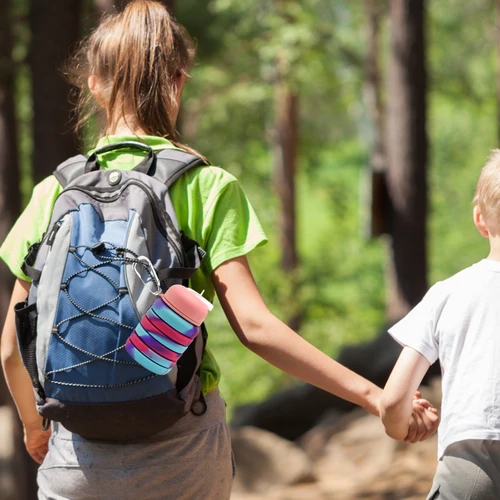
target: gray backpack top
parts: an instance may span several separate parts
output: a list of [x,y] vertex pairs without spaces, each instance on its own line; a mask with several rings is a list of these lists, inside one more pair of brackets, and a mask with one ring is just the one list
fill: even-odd
[[[60,422],[69,430],[89,439],[114,440],[122,441],[143,438],[170,426],[189,411],[200,414],[206,410],[199,377],[200,365],[206,341],[206,330],[195,339],[170,372],[164,376],[155,375],[136,363],[123,348],[126,340],[155,299],[153,273],[159,277],[163,292],[174,283],[186,284],[200,264],[205,252],[180,231],[169,195],[169,187],[190,168],[204,164],[201,159],[182,151],[167,149],[157,153],[142,143],[126,142],[107,146],[97,151],[89,158],[79,155],[59,165],[54,174],[64,188],[55,203],[50,223],[42,241],[31,247],[23,268],[33,281],[26,301],[15,306],[18,340],[21,354],[35,389],[38,412],[47,419]],[[147,152],[146,157],[131,171],[100,169],[97,154],[121,148],[138,148]]]

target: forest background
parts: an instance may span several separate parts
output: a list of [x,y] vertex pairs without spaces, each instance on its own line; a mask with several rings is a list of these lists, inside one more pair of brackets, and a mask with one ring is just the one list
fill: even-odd
[[[390,231],[375,224],[385,209],[375,206],[378,174],[386,168],[378,164],[377,154],[390,152],[392,136],[385,131],[386,116],[396,96],[388,78],[394,47],[391,41],[397,22],[397,4],[412,4],[411,0],[310,0],[303,2],[292,0],[181,0],[166,2],[198,43],[197,63],[185,88],[179,127],[184,141],[239,178],[269,237],[269,243],[249,255],[258,286],[272,311],[298,329],[300,334],[334,358],[345,345],[370,341],[401,313],[391,311],[391,262],[394,258]],[[428,152],[417,167],[427,178],[420,195],[427,198],[420,215],[425,222],[424,254],[414,267],[426,287],[487,256],[487,242],[476,233],[471,216],[475,182],[490,150],[498,145],[497,63],[499,30],[495,0],[454,0],[417,2],[425,10],[419,26],[426,47],[423,55],[426,79],[406,82],[425,97],[422,126],[427,138],[422,144]],[[27,201],[34,184],[54,169],[59,160],[92,146],[92,126],[80,143],[72,135],[66,85],[57,69],[81,37],[92,29],[101,12],[112,7],[107,0],[0,1],[0,80],[1,114],[0,119],[1,239]],[[244,348],[232,332],[219,306],[208,318],[209,340],[223,371],[222,390],[230,412],[239,404],[262,400],[277,391],[297,383]],[[3,312],[11,283],[4,265],[1,271]],[[410,234],[405,241],[406,249],[416,245]],[[415,305],[415,298],[406,301],[403,310]],[[410,28],[419,19],[406,18]]]

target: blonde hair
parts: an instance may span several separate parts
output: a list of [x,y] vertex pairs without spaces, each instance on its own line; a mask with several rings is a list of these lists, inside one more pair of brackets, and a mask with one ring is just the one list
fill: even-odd
[[493,149],[490,153],[488,159],[483,168],[479,177],[474,198],[473,203],[478,206],[488,229],[492,236],[496,236],[500,235],[500,149]]
[[[128,4],[122,12],[117,12],[104,16],[96,29],[81,44],[78,51],[66,67],[66,73],[78,92],[76,107],[78,117],[77,128],[81,129],[91,116],[104,112],[107,118],[105,128],[101,133],[115,128],[118,120],[122,118],[127,120],[129,126],[142,129],[146,134],[165,137],[178,146],[198,154],[179,142],[179,135],[176,127],[174,110],[177,105],[177,91],[176,78],[183,76],[187,77],[194,62],[195,46],[187,31],[169,13],[165,6],[158,2],[150,0],[134,0]],[[87,89],[87,83],[89,75],[95,75],[102,87],[103,107],[99,106]]]

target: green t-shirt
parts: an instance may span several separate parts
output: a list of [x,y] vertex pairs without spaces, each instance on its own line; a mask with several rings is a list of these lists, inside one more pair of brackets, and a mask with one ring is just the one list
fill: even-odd
[[[201,267],[191,279],[191,287],[198,292],[204,291],[204,296],[211,302],[216,294],[210,277],[213,270],[226,261],[239,256],[245,255],[258,246],[268,241],[253,209],[235,177],[219,167],[210,166],[194,167],[178,179],[170,189],[170,194],[180,228],[189,237],[197,242],[207,253]],[[54,176],[49,176],[34,188],[30,202],[13,227],[0,248],[0,256],[16,277],[29,281],[22,271],[21,266],[30,245],[41,240],[48,226],[56,198],[63,189]],[[99,162],[102,168],[130,170],[144,157],[145,153],[135,149],[112,151],[99,155]],[[205,393],[217,387],[220,377],[220,369],[211,351],[207,348],[201,367],[202,388]],[[97,148],[116,142],[140,140],[157,150],[175,147],[169,141],[161,137],[147,136],[106,136],[99,141]]]

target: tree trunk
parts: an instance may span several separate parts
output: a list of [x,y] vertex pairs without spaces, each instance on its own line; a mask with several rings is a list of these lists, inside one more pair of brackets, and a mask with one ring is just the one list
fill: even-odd
[[[290,70],[284,63],[286,56],[278,55],[276,62],[275,107],[274,129],[272,136],[272,146],[275,164],[274,181],[280,204],[279,229],[281,252],[281,267],[286,279],[288,317],[286,321],[289,327],[297,331],[300,327],[302,319],[302,313],[298,297],[298,281],[297,272],[299,262],[297,248],[296,223],[296,193],[295,184],[298,137],[298,95],[289,87]],[[287,17],[286,8],[290,0],[276,0],[277,9],[283,16]],[[292,18],[288,22],[294,22]],[[288,50],[284,46],[283,51]]]
[[[10,10],[10,0],[0,0],[0,10],[3,14],[0,18],[0,212],[2,216],[0,220],[0,242],[3,242],[6,236],[19,214],[20,210],[20,199],[17,132],[14,102],[14,80],[15,72],[12,57],[12,42]],[[0,314],[2,327],[5,318],[14,280],[13,275],[3,262],[0,265]],[[0,404],[5,404],[7,400],[6,387],[1,376]]]
[[[0,19],[0,212],[2,216],[0,220],[0,241],[3,241],[19,214],[20,210],[20,199],[17,132],[14,95],[15,71],[12,56],[12,41],[10,7],[10,0],[0,0],[0,10],[3,14]],[[15,500],[35,500],[37,495],[36,478],[37,467],[25,450],[20,422],[16,417],[14,439],[14,456],[11,464],[14,487]],[[3,324],[10,299],[14,277],[8,268],[2,263],[0,267],[0,312]],[[13,406],[13,402],[7,394],[6,387],[2,376],[1,395],[1,404],[8,402]]]
[[298,288],[297,275],[298,261],[296,227],[296,204],[295,181],[298,132],[298,96],[289,90],[284,83],[280,82],[276,85],[275,104],[275,116],[276,122],[273,148],[275,161],[275,186],[280,202],[279,228],[281,251],[281,266],[287,279],[288,292],[289,316],[286,321],[289,327],[296,331],[300,328],[302,315],[297,295]]
[[496,90],[497,94],[497,141],[500,145],[500,0],[495,0],[495,16],[496,20],[495,24],[496,44],[497,80]]
[[32,0],[30,12],[30,26],[32,35],[29,58],[32,80],[33,104],[34,113],[33,128],[34,141],[33,162],[34,182],[38,182],[52,173],[59,163],[76,154],[77,145],[70,121],[72,107],[69,101],[70,87],[60,72],[60,68],[75,47],[81,36],[80,23],[82,0],[53,0],[49,1],[39,0]]
[[388,277],[388,300],[387,313],[389,322],[394,322],[402,317],[421,300],[427,289],[427,263],[426,240],[427,194],[426,164],[427,160],[426,111],[426,76],[424,30],[425,0],[391,0],[390,6],[391,20],[391,52],[388,85],[387,135],[388,171],[388,190],[391,203],[390,234],[391,238]]
[[298,97],[283,86],[279,86],[276,90],[276,124],[277,134],[275,147],[276,189],[281,202],[280,225],[280,239],[282,250],[281,265],[284,271],[294,273],[298,264],[298,258],[296,244],[296,221],[295,188],[297,132],[297,109]]
[[162,2],[169,10],[172,14],[175,12],[175,0],[162,0]]
[[373,168],[378,171],[386,169],[385,148],[384,123],[384,109],[382,101],[381,83],[379,62],[380,54],[380,20],[385,11],[385,4],[380,2],[380,0],[366,0],[365,7],[367,14],[367,22],[368,54],[366,63],[365,78],[365,98],[372,127],[373,133],[373,143],[370,162]]
[[367,37],[368,53],[365,68],[365,76],[364,95],[371,128],[372,142],[371,146],[369,171],[370,175],[369,218],[368,237],[373,238],[388,233],[389,203],[386,183],[387,163],[385,140],[385,131],[384,108],[382,101],[382,93],[379,62],[380,22],[382,14],[386,12],[386,4],[377,0],[365,0],[365,7],[367,18]]

